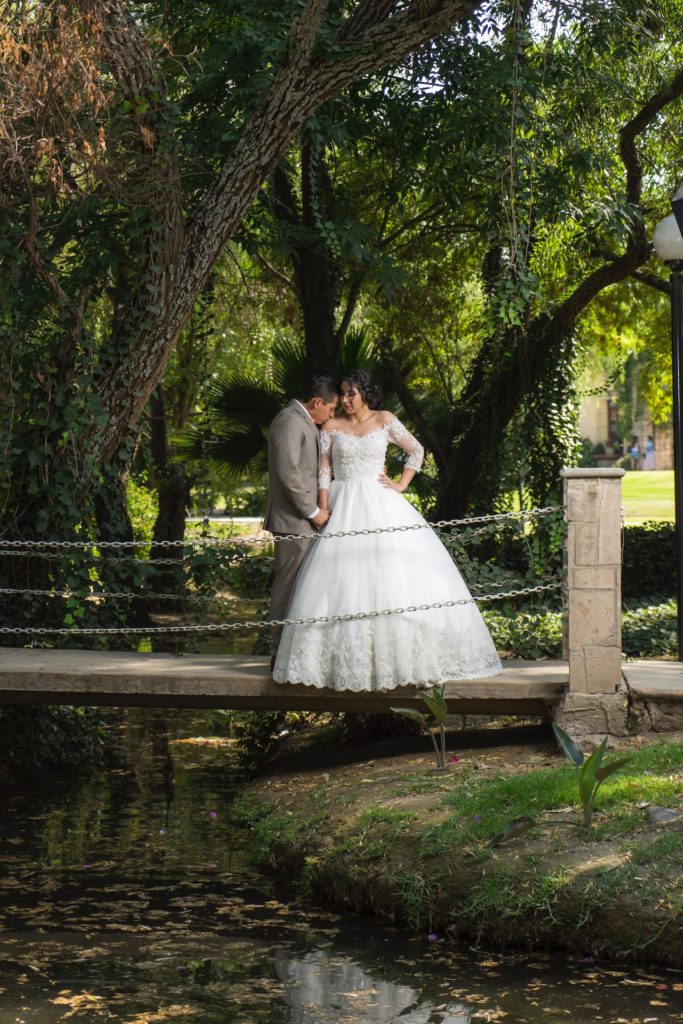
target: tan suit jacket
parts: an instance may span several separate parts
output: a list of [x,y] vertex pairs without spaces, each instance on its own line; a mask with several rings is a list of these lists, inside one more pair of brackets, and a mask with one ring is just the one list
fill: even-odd
[[319,431],[300,404],[294,400],[275,417],[269,431],[268,446],[269,496],[264,523],[264,527],[274,533],[314,533],[315,529],[308,518],[317,508],[318,469],[319,457]]

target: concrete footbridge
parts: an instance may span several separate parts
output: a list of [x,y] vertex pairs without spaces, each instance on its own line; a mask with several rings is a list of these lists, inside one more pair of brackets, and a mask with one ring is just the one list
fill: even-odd
[[[457,715],[506,715],[553,718],[577,736],[628,735],[634,728],[651,732],[683,729],[683,666],[670,662],[621,663],[621,470],[610,469],[564,469],[565,570],[563,580],[470,599],[494,600],[563,587],[564,660],[504,661],[504,672],[497,677],[446,682],[445,694],[450,712]],[[136,648],[147,633],[178,634],[189,638],[203,630],[214,633],[233,630],[235,623],[129,629],[45,628],[29,623],[0,627],[8,647],[0,647],[0,703],[111,706],[386,712],[395,706],[424,707],[418,688],[402,687],[386,692],[351,692],[273,682],[268,657],[59,649],[63,636],[71,648],[82,636],[86,647],[91,634],[110,633]],[[25,593],[69,598],[65,592],[5,590],[6,595]],[[0,538],[0,554],[16,557],[25,554]],[[95,600],[136,596],[115,593],[94,595]],[[53,560],[61,556],[48,551],[36,556]],[[482,521],[503,519],[512,514],[481,517]],[[417,610],[398,608],[370,615]],[[550,509],[516,514],[521,516],[554,511]]]
[[[251,656],[148,653],[0,648],[0,703],[19,703],[136,707],[164,707],[295,710],[316,711],[389,711],[392,706],[423,706],[417,689],[404,686],[384,693],[359,693],[273,682],[267,657]],[[568,668],[566,662],[547,662],[506,661],[503,675],[484,679],[447,682],[445,690],[450,712],[463,715],[508,714],[548,717],[568,686]]]

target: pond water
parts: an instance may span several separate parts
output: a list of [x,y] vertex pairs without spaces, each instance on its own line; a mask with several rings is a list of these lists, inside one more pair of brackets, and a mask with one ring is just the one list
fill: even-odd
[[121,765],[47,788],[5,793],[1,799],[0,872],[0,1024],[163,1024],[212,1024],[276,1022],[288,1024],[466,1024],[501,1020],[511,1024],[683,1021],[683,971],[622,968],[578,955],[571,959],[470,950],[303,905],[290,893],[248,867],[249,836],[231,826],[228,807],[241,786],[229,742],[214,738],[215,722],[209,714],[131,711],[111,719],[121,736]]

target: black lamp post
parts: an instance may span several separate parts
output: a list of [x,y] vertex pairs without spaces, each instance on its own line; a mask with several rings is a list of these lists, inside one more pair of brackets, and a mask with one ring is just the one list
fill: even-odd
[[676,534],[678,660],[683,662],[683,181],[672,198],[673,213],[659,222],[655,230],[653,242],[656,253],[670,269],[670,278],[672,321],[672,376],[673,410],[674,472]]

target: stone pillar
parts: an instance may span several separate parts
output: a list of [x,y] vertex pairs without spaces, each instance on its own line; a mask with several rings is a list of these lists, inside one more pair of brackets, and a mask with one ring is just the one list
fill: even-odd
[[569,663],[569,689],[571,693],[613,694],[621,681],[621,482],[624,471],[620,469],[605,469],[578,468],[563,470],[565,511],[567,526],[565,612],[564,617],[564,657]]

